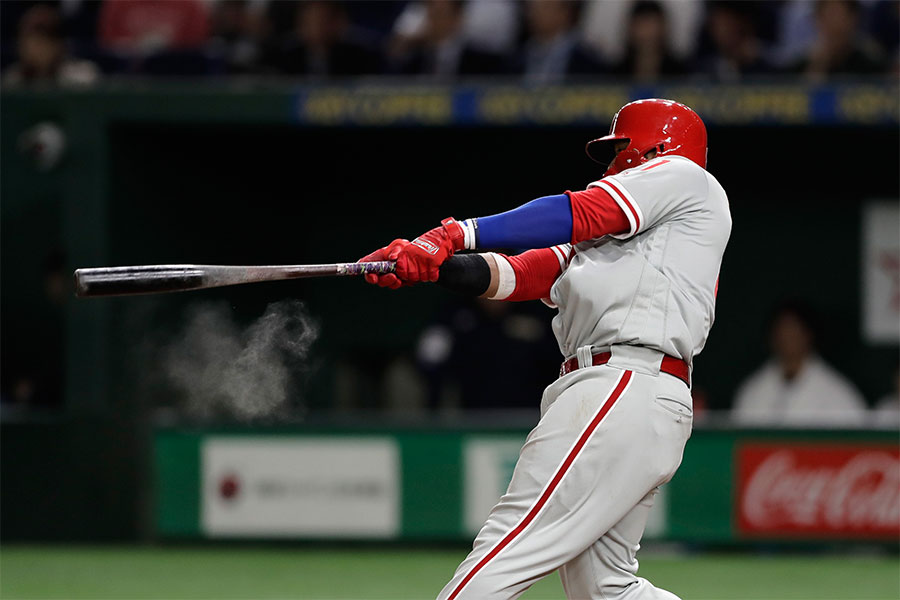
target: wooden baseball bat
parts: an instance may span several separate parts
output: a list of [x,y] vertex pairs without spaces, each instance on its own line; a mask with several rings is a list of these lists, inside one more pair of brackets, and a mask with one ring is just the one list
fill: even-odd
[[381,274],[393,272],[396,263],[389,261],[310,265],[240,266],[195,265],[183,264],[132,266],[77,269],[74,274],[77,297],[95,297],[144,294],[194,290],[256,282],[330,276],[346,276],[372,273]]

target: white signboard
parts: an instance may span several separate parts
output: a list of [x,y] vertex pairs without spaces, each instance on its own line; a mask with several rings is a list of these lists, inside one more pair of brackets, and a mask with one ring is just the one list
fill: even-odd
[[400,524],[400,464],[398,448],[393,440],[385,438],[320,438],[210,437],[204,443],[202,449],[202,523],[204,532],[209,536],[246,537],[324,537],[389,538],[398,535]]
[[869,202],[864,208],[862,228],[862,262],[863,280],[862,285],[863,335],[868,343],[900,343],[900,202],[894,201]]

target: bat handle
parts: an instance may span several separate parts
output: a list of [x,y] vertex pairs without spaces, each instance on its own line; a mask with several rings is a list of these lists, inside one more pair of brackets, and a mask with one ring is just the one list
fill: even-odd
[[364,262],[350,263],[345,265],[346,270],[344,274],[351,275],[357,275],[374,274],[381,275],[395,272],[396,262],[392,261],[375,261],[373,262]]

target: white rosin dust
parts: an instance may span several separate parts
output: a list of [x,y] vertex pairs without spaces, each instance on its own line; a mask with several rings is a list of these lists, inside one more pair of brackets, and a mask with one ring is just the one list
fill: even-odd
[[300,301],[286,300],[269,305],[262,316],[244,328],[236,323],[227,304],[209,304],[195,305],[189,309],[184,329],[173,343],[167,346],[163,354],[163,368],[168,382],[183,395],[187,412],[196,417],[224,416],[246,420],[283,415],[287,409],[296,375],[306,368],[310,349],[318,334],[318,326]]

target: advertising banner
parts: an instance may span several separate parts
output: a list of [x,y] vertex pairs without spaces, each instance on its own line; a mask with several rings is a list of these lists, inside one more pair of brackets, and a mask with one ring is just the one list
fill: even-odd
[[400,526],[400,460],[396,442],[389,438],[280,438],[271,437],[210,437],[205,439],[201,448],[202,482],[201,520],[204,533],[213,537],[323,537],[390,538],[398,534]]
[[839,538],[896,538],[900,533],[900,448],[893,446],[872,446],[851,444],[817,443],[791,445],[745,443],[737,447],[737,534],[746,537]]
[[[154,500],[156,534],[162,538],[351,539],[456,540],[469,543],[509,484],[526,431],[396,431],[290,432],[158,430],[155,437]],[[849,430],[769,432],[698,428],[694,431],[678,473],[657,495],[645,531],[645,539],[740,545],[755,542],[829,542],[834,540],[895,545],[900,536],[900,450],[896,432]]]

